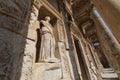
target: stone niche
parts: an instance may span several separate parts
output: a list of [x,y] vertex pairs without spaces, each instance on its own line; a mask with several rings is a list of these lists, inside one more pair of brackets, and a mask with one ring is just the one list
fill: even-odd
[[[37,37],[36,50],[36,54],[35,61],[33,69],[33,80],[59,80],[61,79],[62,71],[61,73],[62,69],[61,71],[61,65],[60,61],[55,63],[40,62],[39,60],[41,45],[42,44],[41,41],[42,43],[41,38],[42,38],[40,34],[41,26],[42,26],[40,23],[40,28],[37,29]],[[48,10],[44,7],[42,6],[39,11],[39,15],[38,19],[39,21],[41,20],[45,20],[45,17],[48,16],[51,18],[50,23],[53,27],[53,32],[55,39],[56,44],[55,49],[55,53],[54,53],[56,58],[60,60],[60,56],[58,48],[58,38],[57,23],[57,18]]]
[[[58,32],[57,27],[57,18],[48,10],[44,7],[42,6],[39,11],[39,15],[38,20],[40,21],[41,20],[45,20],[45,17],[48,16],[51,18],[50,23],[53,27],[52,30],[53,28],[53,32],[55,39],[56,44],[55,53],[55,57],[60,58],[60,55],[58,51],[58,47],[57,43],[59,40]],[[36,50],[37,48],[36,55],[36,64],[38,61],[38,56],[40,53],[41,37],[40,33],[41,35],[40,31],[42,26],[40,23],[40,28],[37,29],[37,39]]]

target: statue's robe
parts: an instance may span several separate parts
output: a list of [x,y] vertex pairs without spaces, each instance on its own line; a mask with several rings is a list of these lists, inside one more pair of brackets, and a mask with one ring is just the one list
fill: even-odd
[[41,44],[40,54],[39,61],[44,61],[49,59],[54,58],[55,44],[55,39],[53,34],[52,25],[49,23],[45,21],[41,21],[43,25],[42,27],[42,31],[41,35],[42,33]]

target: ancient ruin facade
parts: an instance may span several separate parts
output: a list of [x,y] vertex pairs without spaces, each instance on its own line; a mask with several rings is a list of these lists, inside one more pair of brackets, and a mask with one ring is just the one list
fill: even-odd
[[[119,28],[120,23],[119,21],[120,17],[119,12],[120,14],[120,7],[119,5],[120,1],[112,0],[101,0],[101,3],[97,0],[0,0],[0,80],[120,80],[120,43],[119,45],[120,37],[120,26]],[[107,10],[103,9],[104,5]],[[109,10],[112,8],[113,12]]]

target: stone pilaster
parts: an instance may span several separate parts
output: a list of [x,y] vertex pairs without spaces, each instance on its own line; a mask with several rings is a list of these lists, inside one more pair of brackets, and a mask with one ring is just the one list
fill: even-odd
[[37,34],[37,29],[39,29],[40,28],[39,21],[37,21],[39,12],[39,10],[42,5],[40,2],[41,1],[35,0],[33,3],[31,12],[30,13],[30,17],[29,21],[28,30],[26,38],[25,50],[24,51],[23,61],[22,65],[21,74],[20,80],[32,80],[33,78],[33,71],[35,62],[36,54],[36,48]]

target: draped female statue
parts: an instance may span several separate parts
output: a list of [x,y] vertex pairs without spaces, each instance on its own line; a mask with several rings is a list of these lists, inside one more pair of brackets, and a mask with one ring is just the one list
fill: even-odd
[[40,21],[42,24],[43,25],[41,31],[42,37],[41,41],[41,45],[40,54],[39,61],[46,62],[57,62],[58,61],[57,57],[56,59],[54,55],[55,49],[55,40],[53,32],[53,27],[50,23],[50,18],[51,17],[47,16],[46,15],[45,20],[42,20]]

